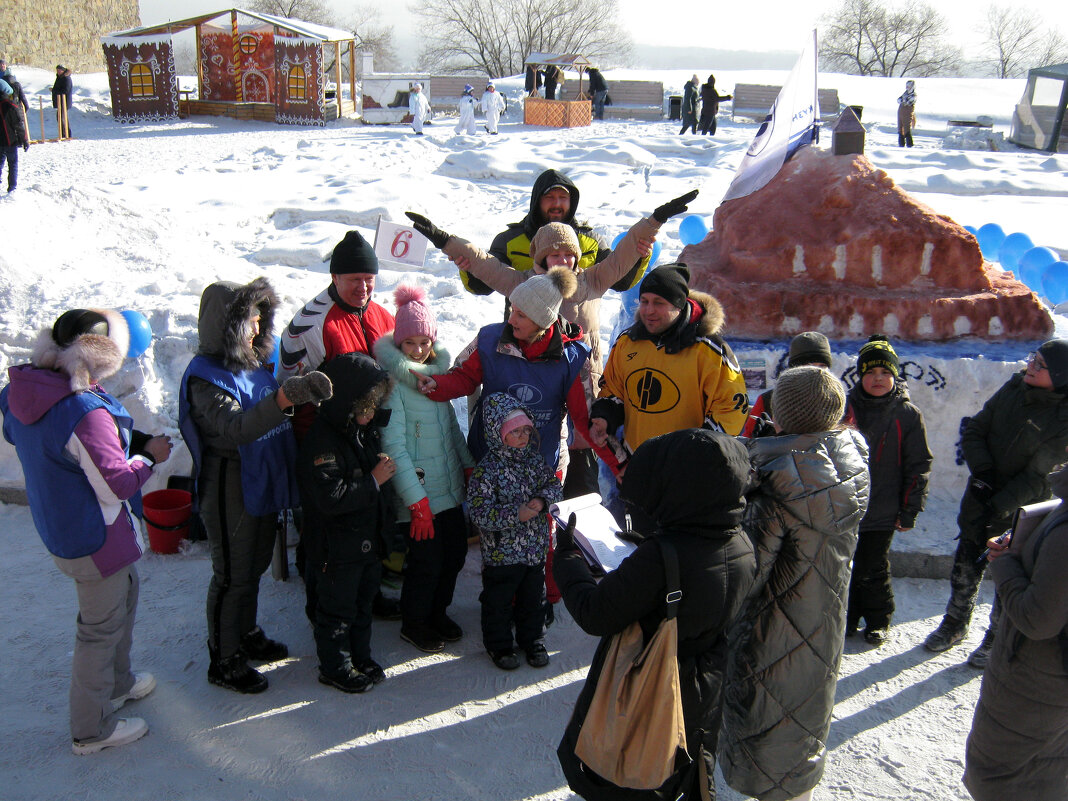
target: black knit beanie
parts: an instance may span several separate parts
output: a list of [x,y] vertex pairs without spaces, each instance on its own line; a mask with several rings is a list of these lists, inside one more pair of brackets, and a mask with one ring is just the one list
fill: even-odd
[[685,264],[679,264],[661,266],[648,273],[642,281],[639,290],[639,294],[651,293],[662,297],[678,309],[682,310],[686,309],[688,302],[690,273]]
[[859,352],[857,362],[857,371],[860,377],[873,368],[880,367],[890,371],[895,378],[900,378],[899,360],[897,355],[887,338],[881,334],[876,334],[871,336],[866,344],[862,346]]
[[814,433],[831,430],[841,421],[845,409],[846,397],[840,381],[827,370],[811,365],[788,369],[778,376],[772,398],[773,420],[785,433],[794,434]]
[[1063,394],[1068,394],[1068,339],[1056,339],[1048,341],[1039,347],[1038,351],[1042,356],[1047,366],[1054,391]]
[[812,364],[822,364],[829,368],[832,366],[832,355],[828,339],[821,333],[814,331],[806,331],[795,336],[790,342],[788,358],[788,367],[794,367]]
[[356,231],[348,231],[341,242],[336,245],[331,256],[330,267],[330,274],[347,274],[358,273],[377,274],[379,270],[378,259],[371,245]]

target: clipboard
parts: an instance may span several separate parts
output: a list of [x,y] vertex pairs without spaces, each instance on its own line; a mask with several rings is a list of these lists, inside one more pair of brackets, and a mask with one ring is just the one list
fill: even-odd
[[601,496],[591,493],[576,498],[564,500],[550,507],[550,513],[559,527],[564,528],[570,515],[575,513],[576,519],[574,538],[579,550],[594,571],[610,572],[618,567],[620,563],[636,549],[636,545],[618,537],[620,529],[611,513],[601,503]]

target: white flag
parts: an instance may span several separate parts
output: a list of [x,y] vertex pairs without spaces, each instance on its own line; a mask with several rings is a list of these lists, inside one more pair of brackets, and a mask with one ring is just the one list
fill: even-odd
[[812,36],[779,93],[769,113],[750,146],[723,200],[728,200],[745,196],[765,186],[775,175],[786,161],[800,148],[818,141],[818,107],[816,31],[812,30]]

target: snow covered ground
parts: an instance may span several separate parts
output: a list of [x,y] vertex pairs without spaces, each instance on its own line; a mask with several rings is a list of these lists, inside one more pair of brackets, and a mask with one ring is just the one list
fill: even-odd
[[[177,435],[175,389],[196,344],[196,315],[202,288],[216,279],[243,281],[266,274],[284,299],[279,324],[328,283],[328,253],[350,227],[371,239],[378,216],[401,222],[405,209],[419,210],[447,230],[486,245],[495,233],[525,212],[534,175],[551,166],[568,172],[582,190],[580,212],[610,240],[654,206],[695,186],[703,192],[690,211],[712,216],[756,128],[722,116],[717,137],[677,136],[678,123],[609,122],[563,131],[523,127],[514,102],[498,137],[453,135],[453,120],[438,120],[418,139],[404,126],[378,127],[344,120],[322,129],[198,117],[162,124],[120,126],[112,121],[105,75],[77,75],[72,142],[35,145],[21,156],[19,190],[0,199],[0,371],[25,360],[37,331],[72,306],[104,306],[142,311],[153,325],[154,345],[109,383],[143,428]],[[0,529],[9,567],[0,602],[9,611],[0,627],[5,648],[0,670],[12,728],[0,767],[5,799],[102,797],[106,793],[145,799],[461,798],[570,799],[553,754],[594,646],[563,613],[547,638],[554,660],[549,670],[500,673],[486,659],[477,638],[477,553],[469,556],[455,609],[469,636],[439,656],[420,655],[398,639],[396,623],[376,623],[375,649],[391,678],[367,697],[347,697],[316,683],[314,654],[299,582],[263,582],[261,618],[269,633],[288,642],[295,656],[270,672],[272,688],[250,699],[207,685],[202,597],[210,570],[203,546],[194,544],[179,556],[146,555],[135,656],[161,680],[156,693],[132,707],[154,730],[139,744],[81,760],[69,754],[66,693],[74,607],[72,586],[52,566],[23,507],[1,507]],[[896,641],[877,652],[850,640],[843,666],[827,778],[817,798],[960,799],[964,741],[978,689],[978,674],[963,664],[964,648],[933,657],[919,646],[943,610],[946,582],[901,579]],[[942,149],[946,120],[988,114],[1004,134],[1023,81],[921,79],[915,149],[897,149],[894,119],[903,81],[822,75],[820,86],[838,88],[842,102],[864,105],[868,157],[915,197],[966,225],[994,222],[1068,254],[1068,157],[1009,149],[1004,152]],[[1016,368],[1032,346],[966,342],[901,352],[923,372],[912,384],[914,398],[927,415],[936,461],[932,502],[906,547],[950,553],[962,473],[953,460],[958,425]],[[501,301],[464,294],[452,265],[433,249],[423,272],[381,272],[375,299],[392,308],[392,288],[416,279],[428,288],[443,340],[456,353],[481,325],[500,318]],[[51,85],[50,73],[12,65],[34,103]],[[783,72],[717,73],[721,92],[738,82],[782,83]],[[658,79],[678,92],[691,72],[617,72],[605,77]],[[9,445],[0,444],[0,483],[21,484],[21,471]],[[776,358],[786,343],[733,343],[739,356]],[[676,222],[664,226],[662,263],[681,251]],[[180,446],[161,474],[188,471],[189,457]],[[840,369],[848,367],[857,343],[840,343]],[[610,338],[615,299],[608,298],[602,337]],[[520,83],[504,79],[497,86],[515,98]],[[38,137],[38,114],[33,110],[30,133]]]

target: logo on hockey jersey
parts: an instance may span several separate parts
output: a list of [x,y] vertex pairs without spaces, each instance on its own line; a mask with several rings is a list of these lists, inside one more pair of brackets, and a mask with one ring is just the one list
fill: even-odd
[[634,406],[645,413],[654,414],[666,413],[677,406],[681,398],[680,390],[674,381],[664,372],[650,368],[643,368],[629,374],[625,382],[627,397]]

